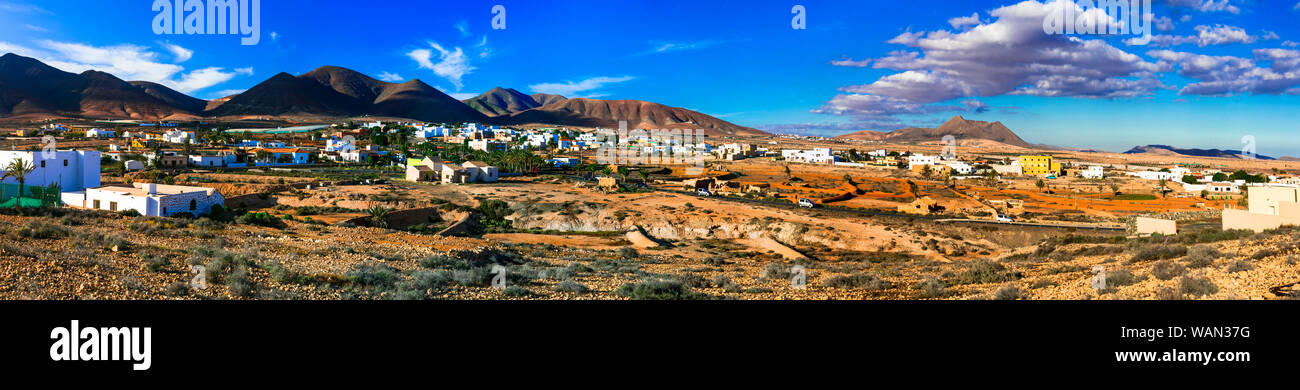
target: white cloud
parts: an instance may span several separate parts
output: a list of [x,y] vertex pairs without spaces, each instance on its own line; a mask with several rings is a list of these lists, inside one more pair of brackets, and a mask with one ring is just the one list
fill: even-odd
[[462,20],[454,24],[454,28],[460,33],[460,38],[468,38],[471,34],[468,25],[468,21]]
[[406,79],[405,78],[397,74],[385,71],[378,74],[378,78],[383,81],[390,82],[400,82]]
[[460,100],[464,100],[476,97],[478,96],[478,94],[472,93],[449,93],[448,95],[455,99]]
[[[1161,50],[1150,51],[1146,55],[1177,66],[1179,75],[1196,81],[1185,86],[1179,91],[1179,95],[1230,96],[1236,94],[1260,94],[1265,95],[1296,94],[1296,87],[1300,85],[1300,51],[1285,49],[1257,49],[1253,51],[1255,60],[1233,56],[1212,56],[1192,53]],[[1272,62],[1269,67],[1260,67],[1256,60]]]
[[978,13],[974,13],[970,16],[966,17],[955,17],[948,20],[948,22],[953,28],[958,29],[962,29],[963,27],[970,26],[979,25],[981,22],[978,16]]
[[846,56],[840,60],[834,60],[830,61],[831,65],[837,66],[848,67],[858,67],[860,68],[869,66],[872,61],[871,59],[855,60],[851,59]]
[[1171,7],[1194,9],[1201,12],[1226,12],[1234,14],[1239,14],[1241,10],[1236,6],[1232,5],[1229,0],[1165,0],[1165,3]]
[[34,5],[4,1],[0,1],[0,12],[6,12],[28,14],[40,14],[53,15],[53,12],[44,9]]
[[575,82],[571,81],[560,83],[541,83],[528,86],[532,92],[537,93],[557,94],[569,97],[587,97],[591,98],[605,96],[606,94],[597,92],[593,94],[594,90],[602,88],[607,85],[625,82],[635,78],[631,76],[622,76],[618,77],[594,77]]
[[23,27],[29,30],[37,32],[49,32],[49,30],[48,29],[44,27],[31,24],[27,24],[23,25]]
[[1064,97],[1123,98],[1149,95],[1164,85],[1154,76],[1162,69],[1160,65],[1114,47],[1103,40],[1088,40],[1081,37],[1043,34],[1042,23],[1048,12],[1063,6],[1066,2],[1041,3],[1031,0],[990,11],[993,22],[980,24],[963,31],[904,32],[886,42],[909,47],[874,60],[872,67],[879,69],[894,69],[902,72],[881,77],[869,84],[842,87],[839,94],[814,112],[819,113],[853,116],[856,120],[887,122],[892,115],[912,115],[957,110],[979,110],[984,108],[970,105],[943,103],[954,99],[1006,95],[1023,95]]
[[1173,20],[1167,16],[1163,16],[1155,19],[1155,26],[1158,31],[1171,31],[1175,29],[1175,24]]
[[640,56],[680,51],[695,50],[704,49],[719,44],[720,41],[708,40],[703,41],[689,42],[670,42],[658,41],[650,43],[651,47],[644,51],[632,55],[634,56]]
[[242,93],[246,91],[246,89],[227,89],[213,92],[209,94],[210,99],[217,99],[225,97]]
[[175,44],[165,42],[160,44],[166,49],[172,53],[174,63],[182,63],[192,58],[194,53],[193,51]]
[[459,90],[463,88],[463,77],[477,69],[471,65],[462,48],[446,49],[437,43],[431,41],[427,43],[438,53],[438,62],[433,61],[433,51],[426,49],[415,49],[405,54],[414,60],[420,68],[432,70],[435,74],[448,80]]
[[[1156,35],[1151,37],[1150,45],[1159,46],[1173,46],[1185,44],[1195,44],[1201,47],[1212,45],[1233,44],[1233,43],[1250,44],[1255,42],[1261,38],[1250,34],[1244,29],[1239,27],[1223,25],[1208,26],[1202,25],[1194,27],[1199,33],[1194,36]],[[1278,39],[1277,35],[1267,31],[1264,39]],[[1125,41],[1126,44],[1133,45],[1139,43],[1135,37]]]
[[220,67],[212,67],[186,72],[184,67],[159,61],[159,54],[145,47],[127,44],[100,47],[84,44],[46,40],[37,42],[41,49],[33,49],[0,41],[0,50],[35,58],[51,66],[67,72],[80,73],[89,70],[93,70],[105,72],[127,81],[146,81],[155,82],[187,94],[225,82],[238,75],[252,75],[252,68],[243,68],[227,71]]

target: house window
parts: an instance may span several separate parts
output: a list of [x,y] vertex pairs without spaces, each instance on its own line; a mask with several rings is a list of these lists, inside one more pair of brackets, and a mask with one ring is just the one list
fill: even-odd
[[93,209],[100,209],[101,207],[101,201],[96,199],[97,200],[93,200]]
[[162,208],[162,213],[163,215],[167,215],[168,214],[167,212],[167,208],[165,207]]
[[113,211],[117,211],[118,207],[118,206],[117,202],[113,201],[111,201],[110,204],[110,210]]
[[44,161],[42,160],[40,164],[41,169],[42,168],[46,167],[46,161]]
[[192,199],[190,201],[189,208],[191,211],[196,210],[196,206],[197,206],[196,200]]
[[68,166],[68,160],[64,159],[63,162],[63,166],[66,167]]

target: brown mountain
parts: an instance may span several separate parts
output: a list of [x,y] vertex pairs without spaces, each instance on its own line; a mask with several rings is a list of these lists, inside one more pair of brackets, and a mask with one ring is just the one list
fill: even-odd
[[146,81],[130,81],[128,83],[144,90],[146,94],[152,96],[173,107],[176,107],[194,113],[202,113],[206,108],[208,101],[191,97],[160,84]]
[[92,70],[77,74],[61,71],[34,59],[10,53],[0,57],[0,115],[48,114],[57,115],[85,115],[143,119],[162,118],[177,114],[193,114],[188,109],[173,106],[149,93],[148,89],[133,85],[107,73]]
[[33,115],[74,115],[142,119],[154,119],[208,116],[212,117],[303,115],[338,117],[366,115],[451,123],[464,122],[559,125],[615,128],[620,120],[627,120],[630,128],[659,129],[703,129],[707,135],[769,135],[762,131],[737,125],[694,111],[636,100],[601,100],[542,94],[526,95],[512,89],[498,88],[463,103],[416,79],[401,84],[384,82],[345,68],[326,66],[296,77],[287,73],[280,73],[239,94],[209,101],[194,98],[156,83],[138,81],[128,83],[104,72],[88,71],[79,75],[61,71],[30,58],[8,54],[0,58],[0,116]]
[[301,114],[336,116],[368,115],[407,118],[425,121],[448,122],[483,122],[488,118],[475,110],[418,80],[412,80],[401,84],[384,82],[345,68],[326,66],[296,77],[283,72],[213,108],[208,114],[216,116],[249,115],[278,115]]
[[543,105],[532,97],[513,89],[497,87],[474,98],[463,100],[464,103],[486,115],[493,116],[506,115],[527,110],[538,107]]
[[723,135],[771,135],[767,132],[747,127],[739,126],[699,112],[649,102],[633,100],[602,100],[582,98],[574,98],[560,101],[495,119],[501,124],[546,124],[616,128],[619,120],[627,120],[629,128],[658,129],[703,129],[706,135],[714,136]]
[[1031,146],[1000,122],[989,122],[968,120],[960,116],[955,116],[948,121],[936,128],[905,128],[888,132],[864,131],[837,136],[836,139],[902,142],[913,142],[940,141],[944,136],[953,135],[957,140],[972,139],[978,139],[989,140],[1005,144],[1027,148]]
[[563,96],[554,94],[537,93],[529,96],[541,105],[548,105],[554,103],[560,102],[569,99]]

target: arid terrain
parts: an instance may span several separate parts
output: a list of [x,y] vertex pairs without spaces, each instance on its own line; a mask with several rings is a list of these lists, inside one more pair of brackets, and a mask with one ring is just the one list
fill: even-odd
[[[797,208],[781,198],[728,195],[701,198],[671,185],[679,169],[662,170],[649,187],[611,193],[565,173],[509,178],[497,183],[453,186],[390,180],[369,184],[319,180],[312,172],[176,172],[175,181],[217,187],[250,213],[238,218],[152,218],[73,209],[5,210],[0,219],[0,299],[912,299],[1289,299],[1291,285],[1300,282],[1297,246],[1300,231],[1289,229],[1259,233],[1219,231],[1212,213],[1224,204],[1191,198],[1107,199],[1093,182],[1065,178],[1040,191],[1030,179],[944,181],[893,168],[835,168],[752,159],[720,163],[713,169],[741,181],[786,186],[801,194],[850,185],[852,196],[814,209]],[[1014,199],[1025,201],[1024,221],[1106,227],[1123,227],[1122,218],[1140,213],[1203,212],[1211,216],[1185,224],[1179,235],[1135,238],[1123,231],[953,221],[982,214],[986,200]],[[931,197],[945,208],[939,215],[907,215],[890,210],[920,197]],[[1151,186],[1121,178],[1124,192],[1151,192]],[[368,209],[377,206],[390,210],[381,229]],[[208,284],[195,286],[193,266],[202,266]],[[1148,163],[1145,156],[1118,156],[1129,164]],[[1104,271],[1107,287],[1098,291],[1095,278]],[[460,232],[445,232],[462,221],[470,228]],[[928,146],[889,146],[921,150]],[[126,179],[105,175],[106,182]]]

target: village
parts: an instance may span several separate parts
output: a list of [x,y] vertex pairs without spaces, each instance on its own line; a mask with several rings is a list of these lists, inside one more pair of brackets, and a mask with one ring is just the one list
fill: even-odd
[[[1077,236],[1108,243],[1112,236],[1144,239],[1238,231],[1264,234],[1300,221],[1296,168],[1275,161],[1269,169],[1251,168],[1260,162],[1145,157],[930,143],[891,144],[806,137],[708,137],[693,143],[650,136],[620,137],[613,129],[418,123],[360,118],[345,122],[258,128],[227,124],[158,122],[54,123],[12,133],[0,158],[5,171],[0,209],[53,209],[99,211],[178,226],[233,223],[257,237],[293,238],[296,225],[321,238],[365,232],[364,238],[394,236],[395,255],[371,255],[372,260],[400,257],[416,265],[409,253],[543,246],[557,252],[542,255],[554,267],[566,251],[590,251],[619,260],[622,252],[639,253],[658,276],[702,272],[719,281],[684,283],[684,290],[762,299],[955,298],[1004,297],[1008,287],[1036,299],[1079,299],[1090,294],[1086,276],[1068,289],[1064,280],[1009,287],[1022,277],[975,282],[925,271],[937,267],[968,268],[1032,255],[1044,242]],[[339,298],[336,289],[370,261],[339,262],[340,253],[315,255],[326,265],[298,265],[289,257],[276,265],[332,281],[311,283],[310,297]],[[538,292],[515,296],[472,282],[446,282],[464,289],[426,289],[420,296],[450,298],[544,297]],[[594,292],[562,297],[618,298],[620,289],[646,277],[616,273],[584,281],[582,290]],[[799,263],[822,269],[819,289],[795,289],[772,275]],[[608,149],[652,158],[607,162]],[[151,290],[163,297],[179,296],[166,292],[173,282]],[[129,224],[104,234],[135,234]],[[699,263],[720,265],[711,271],[696,270]],[[231,298],[256,296],[232,290]],[[1055,280],[1059,271],[1039,269]]]

